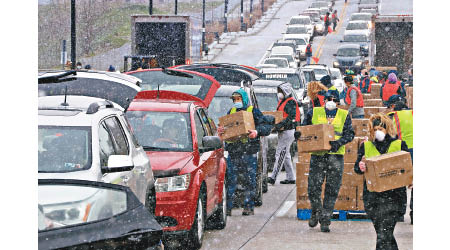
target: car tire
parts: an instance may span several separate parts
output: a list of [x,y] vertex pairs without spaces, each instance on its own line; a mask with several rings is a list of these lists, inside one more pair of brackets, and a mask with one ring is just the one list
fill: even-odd
[[193,224],[190,231],[189,232],[188,245],[190,249],[200,249],[202,245],[205,227],[206,213],[205,195],[203,191],[203,189],[201,189],[199,194],[198,197],[197,203],[197,207]]
[[227,219],[226,208],[227,210],[227,192],[226,179],[224,179],[222,197],[222,202],[219,204],[217,209],[208,221],[207,229],[223,229],[226,227]]

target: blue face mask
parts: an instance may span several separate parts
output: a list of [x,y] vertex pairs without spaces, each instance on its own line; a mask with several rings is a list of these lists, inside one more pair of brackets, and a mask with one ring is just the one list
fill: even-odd
[[235,106],[238,110],[238,108],[243,108],[243,103],[241,102],[236,102],[235,104],[234,102],[234,108]]

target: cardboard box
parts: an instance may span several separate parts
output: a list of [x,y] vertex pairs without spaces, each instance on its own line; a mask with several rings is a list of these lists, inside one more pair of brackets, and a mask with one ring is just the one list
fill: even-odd
[[381,192],[410,185],[413,179],[413,169],[411,157],[409,152],[400,151],[398,152],[384,154],[366,159],[366,171],[364,174],[368,190],[372,192]]
[[357,193],[356,206],[356,210],[359,211],[364,211],[364,207],[363,194],[363,183],[357,186]]
[[406,87],[406,92],[407,106],[412,109],[413,107],[413,87]]
[[347,186],[341,185],[336,202],[334,208],[336,210],[356,210],[356,200],[357,198],[356,187],[352,186]]
[[346,144],[345,147],[344,163],[355,163],[357,159],[357,154],[359,146],[359,138],[357,137],[355,137],[352,142]]
[[298,153],[298,162],[301,163],[305,163],[309,164],[310,163],[311,155],[310,153]]
[[330,141],[334,141],[334,129],[333,125],[329,124],[319,124],[315,125],[300,126],[296,130],[301,132],[301,135],[298,141],[298,153],[304,152],[308,152],[329,151],[331,148]]
[[373,83],[371,86],[371,91],[370,93],[372,97],[372,99],[379,99],[380,97],[381,88],[382,84],[377,84]]
[[382,99],[366,99],[368,100],[364,100],[364,107],[382,107],[383,105]]
[[373,99],[372,96],[372,94],[370,93],[365,93],[361,94],[363,95],[363,100],[372,99]]
[[355,136],[360,137],[369,136],[369,119],[352,119],[352,126],[354,130],[355,134]]
[[310,163],[296,163],[296,183],[297,187],[307,187],[309,172]]
[[283,112],[281,111],[263,111],[265,112],[261,112],[265,115],[269,115],[274,117],[275,119],[275,124],[276,124],[280,123],[283,119]]
[[370,119],[371,115],[379,113],[382,113],[386,111],[386,107],[364,107],[365,116],[364,117],[368,119],[369,117]]
[[241,111],[221,117],[219,117],[219,124],[225,128],[225,133],[221,136],[225,140],[230,140],[237,139],[248,136],[248,130],[254,130],[255,128],[253,116],[252,112],[242,111]]

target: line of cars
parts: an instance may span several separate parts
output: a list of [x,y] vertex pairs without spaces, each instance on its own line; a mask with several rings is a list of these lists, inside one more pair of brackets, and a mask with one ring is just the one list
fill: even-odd
[[377,14],[378,8],[378,0],[360,0],[359,5],[358,12],[351,15],[343,37],[339,42],[344,43],[338,47],[337,52],[333,55],[337,58],[333,63],[333,67],[341,70],[342,72],[348,69],[352,70],[356,73],[358,73],[364,68],[366,64],[371,64],[370,59],[366,59],[370,53],[370,46],[371,40],[370,40],[372,29],[372,17]]

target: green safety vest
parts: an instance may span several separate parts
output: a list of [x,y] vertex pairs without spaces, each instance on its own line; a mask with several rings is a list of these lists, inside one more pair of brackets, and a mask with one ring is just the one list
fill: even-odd
[[413,111],[411,110],[400,110],[402,111],[397,111],[389,113],[389,115],[393,114],[393,119],[394,125],[397,130],[398,138],[406,142],[407,145],[409,149],[413,148]]
[[327,88],[330,90],[336,90],[338,89],[334,86],[329,87],[331,88]]
[[[244,137],[246,138],[241,138],[240,141],[242,143],[247,143],[248,141],[248,137]],[[236,113],[237,109],[236,107],[233,107],[230,112],[229,114],[231,114]],[[248,112],[252,112],[253,110],[253,106],[249,106],[246,110]],[[228,143],[233,143],[238,141],[236,140],[232,141],[225,141]]]
[[[381,155],[374,145],[371,141],[368,141],[364,142],[365,157],[366,159],[377,156]],[[401,151],[401,144],[402,140],[396,140],[391,143],[387,152],[387,153],[391,153]]]
[[[347,110],[340,109],[338,108],[336,115],[331,124],[334,126],[335,134],[335,140],[337,140],[342,137],[343,130],[346,119],[348,114]],[[326,112],[324,107],[315,107],[313,110],[312,123],[313,125],[320,124],[328,124],[328,120],[326,116]],[[318,152],[312,153],[310,154],[319,155],[323,155],[327,153],[330,154],[337,154],[344,155],[345,153],[345,145],[344,145],[340,147],[338,151],[334,153],[332,152]]]

